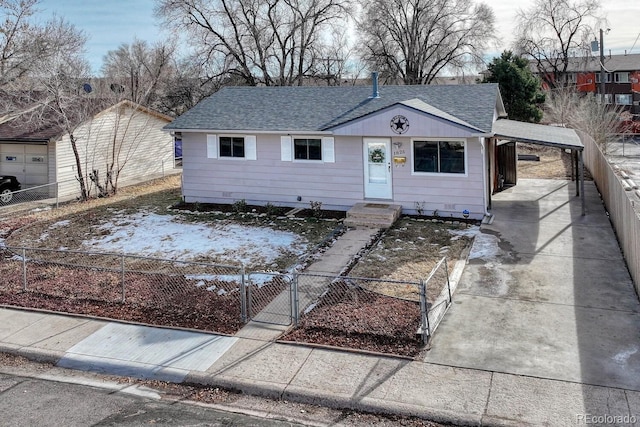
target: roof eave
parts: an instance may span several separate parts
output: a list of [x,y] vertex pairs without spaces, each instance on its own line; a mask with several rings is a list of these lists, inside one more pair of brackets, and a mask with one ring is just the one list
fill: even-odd
[[179,128],[163,127],[163,130],[167,132],[178,133],[176,132],[185,133],[190,133],[229,134],[260,134],[287,135],[291,134],[298,135],[333,135],[332,131],[316,130],[292,129],[288,130],[257,130],[255,129],[251,130],[247,129],[243,130],[233,129],[234,130],[224,129],[207,129]]

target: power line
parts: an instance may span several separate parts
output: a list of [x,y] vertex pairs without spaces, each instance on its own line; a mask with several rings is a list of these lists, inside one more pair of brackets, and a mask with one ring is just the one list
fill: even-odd
[[640,38],[640,33],[639,33],[635,40],[633,45],[629,51],[629,54],[631,54],[631,52]]

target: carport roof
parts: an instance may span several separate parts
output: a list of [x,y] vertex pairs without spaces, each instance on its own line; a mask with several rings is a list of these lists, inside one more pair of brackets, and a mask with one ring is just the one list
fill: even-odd
[[512,140],[550,146],[581,151],[585,148],[575,130],[568,128],[530,123],[505,119],[501,119],[494,122],[492,126],[492,132],[495,138]]

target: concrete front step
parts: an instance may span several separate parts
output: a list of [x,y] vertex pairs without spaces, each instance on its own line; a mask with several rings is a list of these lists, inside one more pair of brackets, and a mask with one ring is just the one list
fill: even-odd
[[345,226],[362,226],[378,228],[388,228],[398,219],[402,211],[402,207],[398,205],[382,203],[375,203],[358,203],[351,208],[347,213],[344,222]]

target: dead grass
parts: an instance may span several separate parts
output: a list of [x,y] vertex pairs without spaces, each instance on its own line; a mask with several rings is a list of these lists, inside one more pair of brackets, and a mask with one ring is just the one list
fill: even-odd
[[[335,230],[338,224],[337,220],[310,218],[290,218],[255,212],[228,212],[215,211],[195,212],[171,209],[181,201],[180,178],[174,176],[121,190],[116,196],[79,203],[75,202],[50,211],[32,213],[22,216],[0,221],[0,238],[6,238],[5,246],[50,249],[83,250],[83,241],[108,234],[108,230],[101,230],[96,226],[110,221],[117,215],[121,216],[141,212],[151,212],[162,215],[180,216],[180,220],[186,223],[211,223],[221,221],[231,221],[251,226],[269,227],[277,230],[291,232],[304,237],[308,242],[309,252],[313,251],[327,239]],[[268,266],[271,270],[284,270],[301,261],[298,255],[284,250],[280,257]],[[197,261],[205,263],[217,263],[219,260],[200,257]],[[68,221],[69,225],[62,227],[51,227],[59,221]],[[250,267],[264,269],[264,265]]]
[[[532,144],[518,143],[517,150],[518,154],[529,154],[539,156],[540,161],[519,160],[517,163],[518,171],[518,178],[545,179],[560,179],[564,180],[572,178],[572,173],[571,154],[566,152],[562,149]],[[585,179],[591,179],[587,171],[585,169]]]
[[[464,252],[470,247],[472,237],[460,233],[468,229],[471,225],[463,222],[424,219],[404,217],[382,235],[381,239],[365,254],[361,257],[351,271],[350,275],[360,277],[377,278],[390,281],[409,282],[419,282],[426,279],[440,260],[445,256],[450,268],[455,262],[464,257]],[[367,283],[367,288],[376,292],[396,297],[415,301],[419,301],[419,290],[417,286],[387,282]],[[438,277],[428,289],[428,301],[433,302],[446,283],[444,277]]]

